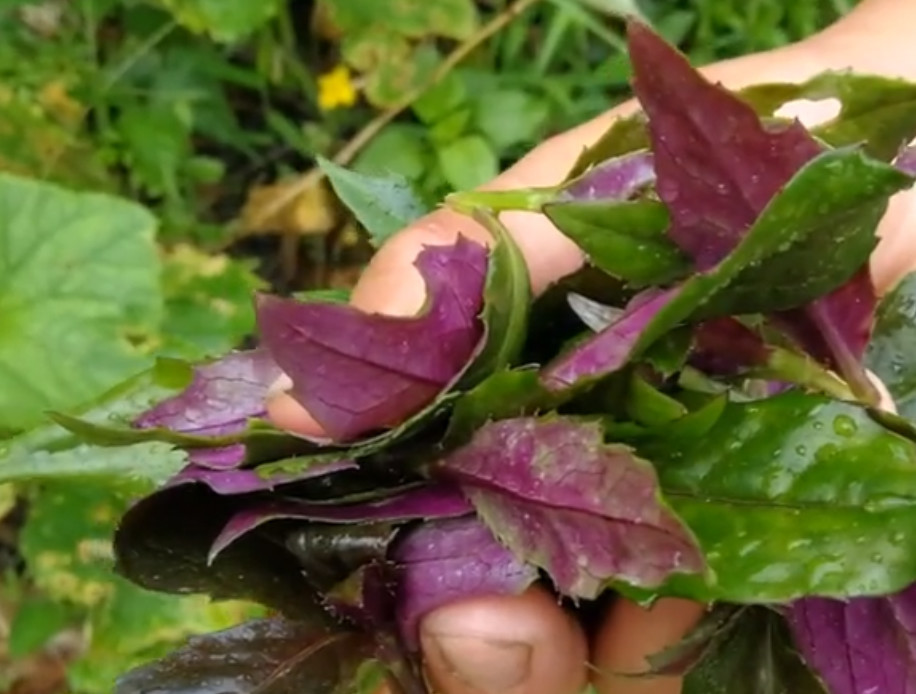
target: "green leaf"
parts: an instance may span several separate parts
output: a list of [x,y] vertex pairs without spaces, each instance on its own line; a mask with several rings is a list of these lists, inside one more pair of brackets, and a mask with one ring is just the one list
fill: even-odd
[[488,213],[479,212],[476,217],[493,235],[495,243],[490,252],[486,282],[484,286],[482,320],[484,325],[483,346],[461,378],[459,387],[474,383],[494,372],[512,366],[523,348],[527,335],[529,311],[532,296],[527,265],[521,251],[509,232],[496,218]]
[[796,307],[828,293],[847,280],[866,263],[877,242],[875,231],[892,194],[910,185],[910,178],[890,166],[869,158],[857,150],[828,150],[802,168],[766,208],[734,251],[713,269],[689,278],[645,328],[634,351],[639,352],[683,320],[717,316],[772,312]]
[[772,115],[784,104],[797,100],[811,100],[838,99],[841,103],[841,111],[834,119],[813,129],[813,134],[835,147],[861,144],[870,155],[885,161],[891,160],[902,145],[916,137],[916,84],[899,79],[870,75],[831,71],[820,74],[801,84],[766,84],[749,87],[739,92],[741,98],[749,103],[761,114]]
[[398,175],[410,181],[417,181],[422,178],[432,158],[432,151],[424,140],[426,132],[422,127],[401,123],[394,123],[382,130],[361,152],[352,165],[352,171],[365,175],[380,176]]
[[560,202],[544,206],[544,212],[561,232],[573,240],[586,254],[591,263],[613,276],[638,286],[665,284],[685,274],[690,268],[689,261],[667,236],[669,217],[666,207],[659,202],[646,200],[617,203],[595,202]]
[[912,359],[913,347],[916,343],[916,272],[906,276],[882,301],[878,308],[874,330],[865,358],[865,363],[883,382],[893,397],[899,414],[910,420],[916,419],[916,360]]
[[495,153],[485,139],[479,135],[468,135],[440,147],[437,152],[439,163],[446,181],[456,190],[466,190],[475,188],[489,181],[499,173],[499,163]]
[[436,35],[460,40],[469,37],[477,28],[480,20],[474,0],[442,0],[432,3],[422,0],[387,0],[383,2],[355,2],[351,0],[324,0],[331,12],[333,20],[344,32],[364,29],[371,24],[413,38],[420,38]]
[[412,109],[417,116],[424,124],[433,125],[453,112],[465,103],[467,96],[467,92],[464,81],[454,72],[450,72],[442,79],[423,93],[412,105]]
[[791,636],[782,616],[766,608],[756,607],[745,611],[726,636],[718,638],[711,653],[687,675],[683,687],[683,694],[828,694],[826,688],[808,668],[791,645]]
[[175,199],[180,198],[179,170],[191,154],[190,130],[175,111],[174,104],[153,107],[137,105],[126,108],[120,113],[117,123],[117,130],[125,145],[130,174],[136,186],[154,195],[163,195]]
[[637,445],[641,456],[655,463],[665,498],[696,535],[716,579],[708,586],[677,577],[671,591],[688,597],[743,603],[787,601],[807,595],[845,597],[893,593],[916,580],[916,559],[905,539],[916,531],[916,444],[883,428],[861,407],[791,390],[776,397],[750,403],[730,403],[702,438],[657,437]]
[[29,596],[17,604],[15,615],[10,626],[8,645],[9,656],[20,658],[38,651],[56,634],[78,620],[78,613],[70,606],[62,602],[51,600],[43,596]]
[[225,42],[233,42],[250,34],[274,17],[282,5],[281,0],[156,0],[173,14],[177,22],[194,32],[208,34],[218,41]]
[[335,192],[367,230],[374,245],[379,246],[394,234],[431,210],[422,197],[405,179],[398,176],[371,176],[357,173],[337,165],[323,158],[319,158],[319,164],[328,177]]
[[475,100],[473,115],[476,128],[500,151],[519,144],[532,144],[539,138],[547,124],[550,114],[549,104],[543,99],[522,89],[501,89],[486,92]]
[[670,424],[688,414],[687,408],[681,403],[655,388],[637,373],[632,373],[630,380],[630,384],[627,402],[627,412],[635,423],[650,427],[659,427]]
[[128,342],[131,335],[141,336],[157,326],[162,310],[159,263],[154,242],[155,220],[143,207],[106,195],[72,192],[50,184],[0,174],[0,420],[4,428],[25,429],[37,424],[48,408],[73,408],[145,367],[149,359]]
[[159,354],[197,360],[221,355],[238,346],[244,337],[250,334],[255,321],[251,293],[265,287],[265,283],[253,272],[250,263],[234,260],[226,255],[208,255],[188,245],[179,245],[166,256],[162,281],[166,304],[166,316],[162,327],[165,343],[159,350]]
[[627,117],[616,119],[610,127],[594,144],[583,151],[567,176],[566,183],[580,176],[593,166],[606,160],[643,149],[648,149],[649,143],[646,118],[643,113],[639,111]]

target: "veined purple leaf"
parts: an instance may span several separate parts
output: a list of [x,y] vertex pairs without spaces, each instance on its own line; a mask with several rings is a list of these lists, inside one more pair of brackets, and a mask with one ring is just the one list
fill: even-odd
[[402,636],[409,648],[416,649],[418,645],[418,625],[420,620],[431,611],[457,600],[488,595],[520,594],[538,578],[536,569],[519,561],[510,551],[496,540],[490,530],[474,516],[427,522],[408,532],[396,547],[392,557],[399,569],[397,604],[397,616]]
[[770,354],[770,349],[756,333],[735,319],[729,318],[721,318],[707,321],[696,326],[694,333],[694,347],[689,361],[705,372],[724,375],[736,374],[748,368],[766,365]]
[[672,225],[669,233],[677,245],[692,257],[701,272],[720,262],[737,244],[772,199],[800,168],[823,150],[814,138],[797,122],[778,131],[767,130],[752,108],[721,86],[710,83],[675,49],[642,23],[630,22],[628,29],[628,48],[634,71],[634,91],[648,117],[659,197],[670,210]]
[[222,495],[234,495],[250,493],[258,491],[270,491],[280,486],[358,467],[356,461],[345,459],[312,465],[294,473],[276,473],[264,477],[254,469],[216,470],[194,464],[188,465],[168,482],[169,486],[190,483],[203,483],[215,492]]
[[894,161],[894,166],[900,170],[912,176],[916,176],[916,146],[911,145],[902,148]]
[[546,570],[564,595],[591,599],[597,596],[609,581],[617,580],[647,589],[659,586],[674,573],[702,573],[707,566],[695,539],[662,499],[653,465],[636,457],[630,448],[617,444],[605,444],[602,426],[596,421],[559,417],[510,419],[493,422],[479,429],[471,442],[448,456],[442,463],[442,473],[457,481],[471,500],[483,521],[516,556]]
[[546,366],[542,372],[542,381],[548,389],[556,391],[564,390],[583,380],[617,371],[629,361],[645,327],[655,316],[680,291],[678,287],[669,290],[657,292],[646,292],[636,297],[617,320],[599,333]]
[[368,432],[396,426],[428,404],[454,381],[471,359],[484,331],[479,317],[487,266],[487,249],[461,236],[453,246],[427,246],[414,262],[426,282],[428,296],[425,308],[418,316],[408,318],[368,314],[348,305],[315,302],[311,303],[264,295],[258,300],[258,321],[264,344],[293,383],[291,394],[335,440],[350,440]]
[[244,429],[249,419],[265,415],[265,397],[270,386],[281,374],[280,369],[266,350],[257,349],[249,351],[231,353],[217,361],[196,367],[191,384],[181,393],[158,404],[135,419],[135,426],[142,429],[165,428],[173,431],[204,436],[224,436]]
[[216,471],[231,471],[241,466],[245,460],[246,454],[245,444],[232,444],[232,445],[210,448],[195,448],[187,450],[188,460],[196,466]]
[[788,617],[798,648],[810,667],[820,674],[832,694],[916,694],[916,585],[896,594],[878,598],[859,598],[843,601],[821,598],[806,598],[793,603],[788,610]]
[[445,485],[434,485],[410,490],[380,500],[357,504],[341,505],[301,502],[290,500],[275,501],[253,506],[234,515],[214,542],[210,554],[211,561],[231,544],[247,533],[264,524],[272,521],[297,519],[330,523],[357,523],[408,520],[420,518],[437,518],[459,516],[472,512],[472,506],[457,487]]
[[641,189],[655,181],[655,172],[653,164],[653,154],[644,150],[631,153],[602,162],[568,185],[560,195],[559,200],[593,201],[602,200],[626,200]]

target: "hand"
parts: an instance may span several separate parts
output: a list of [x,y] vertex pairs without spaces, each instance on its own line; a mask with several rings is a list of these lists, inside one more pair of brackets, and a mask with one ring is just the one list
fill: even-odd
[[[618,600],[609,609],[591,645],[574,615],[562,610],[546,589],[535,587],[518,597],[495,596],[468,600],[439,609],[426,617],[421,626],[423,653],[431,680],[442,694],[578,694],[590,678],[600,694],[678,694],[681,680],[671,677],[646,680],[612,677],[611,672],[638,672],[646,667],[645,657],[677,641],[699,619],[704,607],[684,600],[662,599],[649,612],[625,600]],[[413,315],[423,304],[425,287],[411,263],[423,245],[451,243],[459,232],[488,244],[491,240],[487,232],[467,218],[442,208],[397,235],[376,254],[353,292],[352,303],[365,310],[395,315]],[[875,63],[874,50],[851,51],[847,42],[863,31],[875,41],[875,28],[868,11],[886,5],[885,0],[872,0],[861,5],[855,21],[843,22],[821,35],[794,46],[714,65],[706,70],[707,76],[732,88],[766,81],[800,81],[825,69],[839,69],[849,65],[861,70],[887,73],[901,70],[899,61],[891,70]],[[571,167],[582,148],[594,141],[615,118],[636,108],[630,102],[589,123],[546,142],[489,185],[491,189],[552,185]],[[575,270],[583,260],[576,246],[561,234],[542,216],[517,212],[502,218],[525,254],[534,291],[539,292],[556,279]],[[916,194],[908,193],[896,197],[880,229],[882,241],[873,258],[873,272],[879,291],[885,291],[916,266],[916,249],[910,235],[916,232]],[[269,402],[270,413],[277,426],[312,435],[320,434],[320,428],[298,404],[281,392]],[[791,113],[810,125],[833,114],[824,103],[801,104]]]

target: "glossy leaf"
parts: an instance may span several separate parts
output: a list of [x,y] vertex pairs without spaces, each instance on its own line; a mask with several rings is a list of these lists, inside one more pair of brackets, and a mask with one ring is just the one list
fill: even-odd
[[603,443],[603,431],[599,422],[558,417],[523,418],[498,421],[479,428],[470,443],[444,458],[440,473],[458,481],[485,523],[517,557],[544,569],[564,595],[589,599],[596,597],[611,579],[651,588],[660,585],[673,573],[702,573],[706,566],[691,534],[661,500],[653,467],[624,446]]
[[848,601],[839,601],[820,598],[806,598],[792,604],[788,609],[788,619],[798,647],[805,660],[824,680],[832,694],[863,694],[867,692],[880,692],[890,694],[911,694],[916,688],[916,588],[910,587],[901,592],[881,598],[861,598]]
[[228,630],[203,636],[192,637],[184,647],[163,659],[132,671],[118,681],[113,694],[284,694],[295,691],[305,691],[316,694],[335,694],[342,685],[355,677],[362,660],[372,655],[372,642],[359,634],[342,631],[332,631],[301,622],[273,618],[252,621]]
[[212,559],[232,543],[261,525],[276,520],[308,520],[329,523],[353,523],[385,521],[401,521],[422,518],[436,518],[465,515],[473,509],[465,498],[457,489],[446,486],[431,486],[411,490],[381,499],[354,505],[344,505],[305,503],[293,500],[269,502],[248,507],[233,516],[213,543],[210,554]]
[[[364,313],[351,306],[321,303],[300,303],[290,299],[262,296],[259,301],[258,320],[264,345],[294,384],[290,392],[335,440],[349,440],[369,432],[396,426],[435,400],[465,368],[483,335],[479,319],[487,265],[486,249],[461,237],[453,246],[429,246],[417,257],[416,264],[428,287],[428,300],[424,309],[417,317],[406,318]],[[437,350],[427,349],[430,344],[437,344]]]
[[602,201],[553,203],[544,206],[544,213],[561,232],[577,243],[592,264],[613,276],[638,286],[665,284],[686,274],[689,265],[684,255],[668,238],[669,216],[666,207],[657,201],[641,200],[628,202],[607,203]]
[[634,71],[634,91],[647,115],[657,178],[656,191],[671,213],[671,238],[704,270],[717,265],[734,248],[771,200],[799,169],[821,152],[822,148],[799,123],[776,132],[768,131],[751,107],[721,86],[710,83],[690,65],[686,58],[643,24],[631,21],[628,26],[628,48]]
[[380,246],[393,235],[421,217],[432,209],[421,194],[405,179],[398,175],[390,174],[383,176],[370,175],[349,170],[323,158],[318,158],[321,169],[327,176],[336,194],[350,209],[369,234],[374,245]]
[[828,99],[839,99],[841,106],[839,114],[828,122],[813,128],[813,134],[834,147],[861,145],[872,156],[889,162],[902,144],[916,138],[916,84],[899,79],[851,72],[828,71],[817,75],[805,82],[794,84],[765,84],[748,87],[739,92],[742,100],[751,104],[758,112],[773,115],[784,104],[799,100],[818,101]]
[[410,648],[418,649],[418,623],[428,612],[458,600],[489,595],[519,594],[537,579],[537,570],[519,561],[512,552],[499,543],[487,527],[473,516],[425,523],[407,532],[406,537],[400,540],[392,558],[398,567],[399,574],[397,602],[398,619],[402,636]]
[[849,597],[894,592],[916,579],[916,560],[906,540],[916,528],[916,445],[878,425],[864,408],[797,391],[791,391],[763,400],[729,404],[702,438],[638,442],[639,454],[655,463],[664,496],[696,536],[715,576],[715,582],[706,586],[676,578],[675,592],[692,597],[744,603],[784,601],[810,595]]
[[202,485],[181,485],[161,490],[141,500],[124,515],[115,536],[116,570],[137,585],[153,591],[182,594],[201,593],[218,600],[235,599],[253,600],[291,617],[320,621],[322,612],[295,560],[285,549],[258,538],[244,538],[225,551],[213,563],[207,560],[212,543],[238,507],[233,497],[219,496]]
[[899,414],[909,419],[916,419],[916,363],[909,356],[916,341],[916,274],[909,274],[889,293],[884,297],[878,308],[874,333],[868,347],[865,363],[883,382],[893,397]]
[[727,635],[719,639],[713,652],[686,676],[683,687],[684,694],[841,694],[834,691],[828,692],[792,648],[786,626],[780,615],[765,608],[757,607],[745,612]]

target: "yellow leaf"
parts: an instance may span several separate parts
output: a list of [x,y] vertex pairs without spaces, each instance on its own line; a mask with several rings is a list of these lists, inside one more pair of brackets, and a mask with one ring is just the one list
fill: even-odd
[[338,225],[341,215],[339,204],[324,183],[319,183],[304,190],[288,204],[280,207],[274,212],[276,201],[282,199],[295,181],[253,187],[250,191],[240,217],[243,232],[247,234],[270,234],[325,235]]

